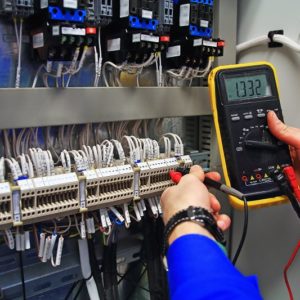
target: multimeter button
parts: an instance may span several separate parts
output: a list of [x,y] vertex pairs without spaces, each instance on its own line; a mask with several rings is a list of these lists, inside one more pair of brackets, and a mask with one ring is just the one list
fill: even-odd
[[231,120],[234,121],[239,121],[240,119],[240,117],[239,116],[238,116],[231,117]]
[[256,117],[261,118],[263,118],[267,115],[264,113],[260,113],[256,115],[258,116]]
[[244,119],[249,120],[249,119],[253,119],[253,115],[251,114],[247,115],[246,116],[245,114]]

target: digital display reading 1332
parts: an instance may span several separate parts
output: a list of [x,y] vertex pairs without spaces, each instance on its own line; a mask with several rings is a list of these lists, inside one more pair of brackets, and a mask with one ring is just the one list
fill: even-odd
[[225,84],[228,101],[236,101],[253,99],[258,98],[262,98],[272,96],[271,87],[269,83],[265,74],[257,74],[259,75],[244,76],[225,78]]

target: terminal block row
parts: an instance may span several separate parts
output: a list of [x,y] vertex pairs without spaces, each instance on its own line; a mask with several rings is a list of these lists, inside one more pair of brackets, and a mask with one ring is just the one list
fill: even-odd
[[153,160],[138,163],[133,166],[129,165],[130,164],[96,169],[86,170],[79,174],[74,172],[70,173],[27,179],[17,180],[16,184],[12,185],[7,182],[0,183],[0,227],[1,229],[16,225],[29,224],[64,216],[111,206],[160,195],[166,188],[173,185],[168,173],[181,165],[188,167],[192,165],[191,157],[187,155],[179,158],[169,158]]

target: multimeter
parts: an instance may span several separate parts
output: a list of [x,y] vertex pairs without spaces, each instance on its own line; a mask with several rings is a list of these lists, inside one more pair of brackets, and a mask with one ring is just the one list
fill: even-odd
[[[267,113],[271,110],[275,111],[279,119],[283,120],[282,112],[280,104],[276,73],[274,67],[269,63],[263,62],[240,64],[216,67],[209,75],[209,87],[212,110],[224,175],[226,184],[242,192],[245,196],[249,207],[260,207],[283,202],[287,200],[281,193],[277,185],[269,175],[269,170],[280,169],[292,164],[288,146],[278,140],[269,132],[267,124]],[[233,196],[228,196],[233,207],[240,208],[244,207],[244,202]]]

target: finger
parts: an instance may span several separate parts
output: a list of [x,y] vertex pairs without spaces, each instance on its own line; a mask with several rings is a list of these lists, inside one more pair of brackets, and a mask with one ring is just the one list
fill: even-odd
[[218,213],[220,211],[221,207],[220,203],[215,196],[216,195],[214,195],[211,193],[209,193],[209,197],[211,205],[211,207],[214,213]]
[[204,172],[202,168],[198,165],[195,165],[191,167],[189,175],[190,174],[195,176],[202,181],[204,180]]
[[231,223],[230,217],[225,214],[222,214],[217,216],[217,224],[219,228],[223,231],[227,230],[229,227]]
[[214,180],[219,181],[221,180],[221,175],[217,172],[209,172],[204,175]]
[[272,111],[270,111],[267,116],[268,124],[271,133],[277,138],[285,143],[294,147],[298,149],[300,149],[300,129],[288,126],[278,119],[277,115]]

